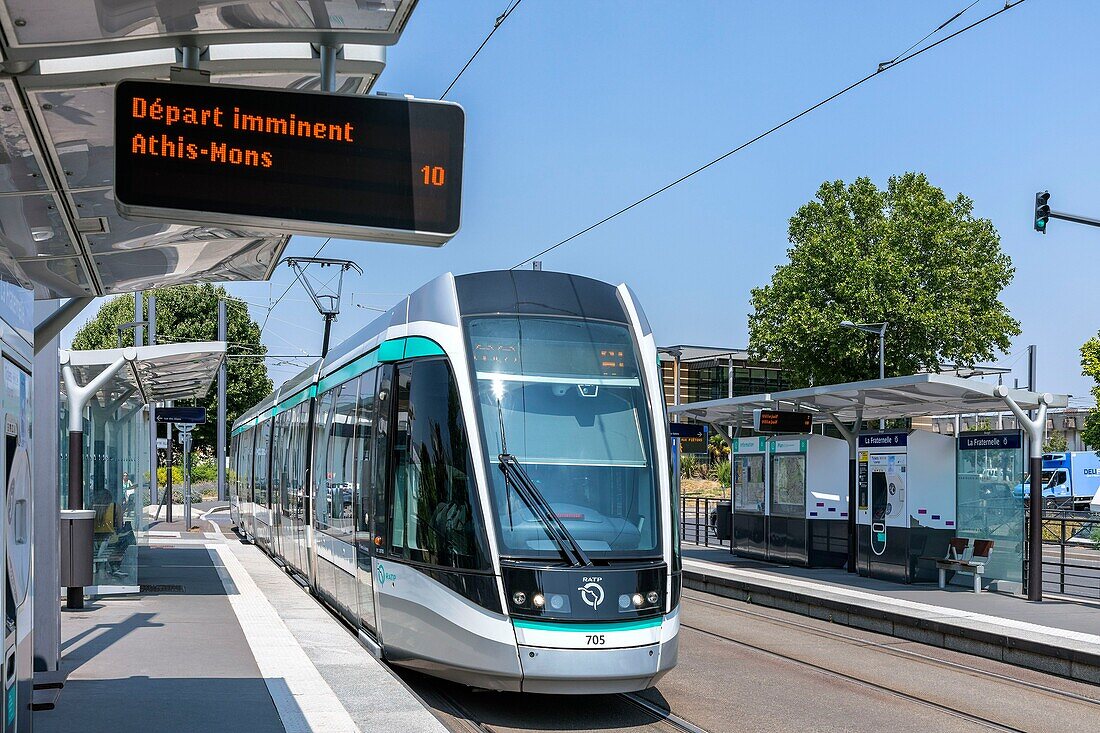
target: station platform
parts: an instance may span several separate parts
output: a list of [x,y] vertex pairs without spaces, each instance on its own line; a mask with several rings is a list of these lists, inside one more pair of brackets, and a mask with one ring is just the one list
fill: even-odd
[[233,730],[237,733],[307,732],[364,733],[371,731],[437,733],[446,730],[401,681],[360,645],[348,630],[256,547],[239,544],[217,514],[202,518],[206,531],[186,531],[180,522],[153,527],[139,548],[140,594],[91,598],[84,610],[62,613],[62,668],[56,677],[65,681],[53,709],[34,713],[37,733],[79,730],[127,733]]
[[683,543],[684,587],[951,649],[1100,685],[1100,605],[1061,597],[1032,603],[1018,596],[985,591],[977,595],[967,588],[950,586],[942,590],[935,584],[902,585],[863,577],[844,570],[790,567],[736,557],[727,548],[712,548]]

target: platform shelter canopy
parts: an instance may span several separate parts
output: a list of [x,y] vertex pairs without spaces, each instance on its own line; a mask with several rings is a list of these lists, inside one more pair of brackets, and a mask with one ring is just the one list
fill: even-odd
[[160,403],[172,400],[198,399],[205,396],[225,356],[226,342],[210,341],[204,342],[178,343],[115,349],[63,351],[62,362],[71,366],[78,385],[85,386],[120,358],[126,359],[126,363],[93,395],[92,402],[107,405],[136,396],[146,403]]
[[[831,415],[842,422],[851,424],[860,416],[864,421],[945,415],[999,412],[1008,409],[1005,400],[994,393],[997,385],[942,374],[918,374],[706,401],[668,407],[669,416],[679,415],[714,424],[752,427],[754,409],[777,409],[811,413],[815,423],[832,423]],[[1040,393],[1010,388],[1008,394],[1023,410],[1038,409]],[[1066,407],[1069,395],[1054,394],[1047,404],[1051,408]]]
[[34,290],[36,299],[101,296],[183,283],[268,280],[289,241],[289,236],[245,226],[203,226],[123,219],[114,203],[114,84],[121,79],[167,79],[183,59],[183,47],[198,49],[199,67],[213,83],[319,91],[321,45],[337,48],[336,93],[368,94],[386,63],[386,47],[398,41],[417,0],[126,0],[0,0],[0,278]]

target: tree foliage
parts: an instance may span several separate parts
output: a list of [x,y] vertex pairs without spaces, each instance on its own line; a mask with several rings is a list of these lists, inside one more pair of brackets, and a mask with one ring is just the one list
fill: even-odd
[[846,320],[858,323],[887,322],[885,371],[888,377],[935,369],[944,361],[968,366],[1007,350],[1020,328],[998,296],[1015,274],[1009,257],[1001,251],[999,237],[990,220],[974,217],[972,201],[961,194],[950,200],[921,173],[908,173],[890,178],[885,191],[863,176],[847,186],[840,180],[822,183],[814,200],[801,207],[789,221],[789,263],[778,266],[769,285],[752,290],[753,313],[749,317],[749,348],[755,357],[780,362],[790,373],[793,386],[839,383],[878,377],[878,336],[839,325]]
[[[266,354],[266,347],[260,342],[260,327],[251,317],[245,304],[235,300],[227,299],[227,328],[228,354],[233,358],[228,358],[226,400],[228,426],[242,413],[258,402],[272,390],[264,359],[243,356]],[[207,284],[175,286],[156,290],[157,343],[170,343],[217,340],[217,302],[228,295],[223,287]],[[82,327],[74,337],[72,348],[77,350],[111,348],[134,345],[134,331],[124,331],[120,345],[118,327],[135,320],[134,297],[128,294],[108,299],[100,308],[95,317]],[[205,397],[196,403],[206,406],[209,418],[207,423],[196,428],[194,434],[194,449],[214,451],[216,438],[217,389],[212,385]],[[147,310],[149,291],[146,291],[145,306]]]
[[1100,449],[1100,332],[1098,334],[1084,343],[1080,349],[1083,374],[1094,379],[1096,383],[1091,392],[1098,406],[1090,411],[1087,416],[1082,431],[1082,438],[1085,444],[1096,449]]

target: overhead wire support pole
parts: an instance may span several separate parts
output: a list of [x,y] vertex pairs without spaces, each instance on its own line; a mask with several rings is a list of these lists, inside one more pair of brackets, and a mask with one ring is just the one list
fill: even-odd
[[1000,385],[994,389],[994,395],[1003,400],[1014,414],[1019,423],[1027,432],[1029,440],[1029,463],[1030,479],[1028,503],[1028,511],[1027,596],[1029,601],[1043,601],[1042,576],[1043,572],[1042,533],[1042,449],[1048,405],[1052,402],[1053,396],[1049,393],[1041,393],[1038,398],[1039,406],[1034,420],[1020,407],[1010,394],[1007,387]]
[[[217,373],[217,438],[216,442],[217,462],[217,483],[218,497],[220,501],[228,501],[228,496],[226,481],[226,439],[227,417],[226,395],[227,387],[227,360],[223,359]],[[219,299],[217,317],[217,337],[219,341],[227,342],[227,302],[223,299]]]

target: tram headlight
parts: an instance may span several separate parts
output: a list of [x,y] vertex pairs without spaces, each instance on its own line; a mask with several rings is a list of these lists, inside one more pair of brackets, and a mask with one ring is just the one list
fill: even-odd
[[566,597],[559,594],[551,594],[549,597],[549,603],[551,610],[558,611],[566,610]]
[[513,594],[512,599],[514,604],[518,606],[523,606],[527,599],[527,597],[525,593],[521,591],[518,591]]
[[618,605],[620,610],[625,611],[630,608],[631,601],[631,597],[627,594],[621,594],[618,599]]
[[648,603],[652,605],[656,605],[659,600],[659,594],[655,591],[651,591],[645,596]]
[[645,603],[645,599],[641,593],[634,593],[631,598],[632,603],[636,607],[640,607]]
[[532,605],[536,608],[544,608],[546,601],[545,596],[541,593],[536,593],[532,598]]

